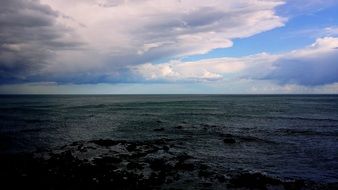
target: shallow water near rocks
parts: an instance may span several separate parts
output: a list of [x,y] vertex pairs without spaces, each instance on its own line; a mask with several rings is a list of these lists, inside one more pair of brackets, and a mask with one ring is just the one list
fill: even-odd
[[[144,167],[137,172],[152,172],[157,168],[164,168],[161,164],[153,160],[159,159],[175,168],[178,162],[177,157],[184,154],[189,157],[182,166],[187,172],[183,172],[178,179],[168,174],[169,188],[186,188],[185,184],[200,186],[206,189],[210,185],[208,179],[203,183],[203,173],[198,173],[202,170],[213,172],[209,176],[222,179],[221,175],[227,180],[236,172],[260,173],[275,179],[293,179],[310,181],[316,183],[338,183],[338,96],[321,95],[303,96],[298,95],[290,96],[233,96],[211,95],[114,95],[110,96],[98,95],[77,96],[73,95],[65,96],[54,95],[52,96],[0,96],[0,151],[2,155],[23,153],[48,154],[59,154],[69,149],[72,159],[86,159],[92,162],[111,155],[123,155],[128,145],[131,152],[136,155],[134,159],[117,156],[131,168]],[[121,143],[107,146],[103,142],[117,142]],[[193,175],[197,178],[194,182],[189,182]],[[109,163],[113,162],[114,158],[104,160]],[[155,151],[142,155],[142,151]],[[113,166],[121,169],[121,163]],[[76,148],[71,146],[77,143]]]

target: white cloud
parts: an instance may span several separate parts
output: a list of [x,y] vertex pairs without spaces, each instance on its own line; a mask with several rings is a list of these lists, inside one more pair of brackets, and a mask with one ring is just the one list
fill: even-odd
[[338,36],[338,26],[334,26],[332,27],[327,27],[325,28],[323,33],[325,33],[327,37],[328,36]]
[[[56,22],[73,30],[86,46],[77,52],[72,49],[69,54],[65,51],[58,51],[52,63],[42,71],[49,75],[56,72],[75,73],[79,70],[85,70],[104,74],[121,69],[126,66],[142,64],[164,58],[177,57],[195,54],[204,54],[214,49],[232,47],[232,39],[248,37],[272,29],[283,26],[286,19],[276,15],[274,11],[276,7],[283,4],[283,0],[230,0],[226,1],[220,0],[203,1],[189,0],[100,0],[93,1],[85,0],[76,0],[71,2],[64,0],[41,0],[41,3],[49,5],[54,10],[58,11],[61,15]],[[210,73],[205,75],[211,77]],[[72,59],[77,60],[72,63]]]
[[328,37],[317,39],[315,43],[305,48],[285,53],[273,55],[265,53],[249,56],[237,58],[219,58],[203,60],[191,62],[172,61],[164,64],[151,64],[149,63],[132,67],[131,69],[137,74],[147,80],[186,81],[200,81],[232,79],[239,79],[244,78],[257,79],[274,80],[282,84],[316,85],[329,84],[338,82],[338,38]]
[[323,37],[325,38],[321,38],[317,39],[315,43],[311,45],[312,48],[316,50],[327,49],[331,49],[338,48],[338,38],[330,37]]
[[223,74],[230,73],[235,73],[239,72],[247,67],[248,59],[252,59],[252,63],[254,64],[255,58],[242,59],[232,58],[222,58],[218,59],[212,59],[190,62],[172,61],[168,63],[160,64],[151,64],[149,63],[136,66],[132,66],[131,69],[134,73],[140,75],[147,80],[156,80],[179,81],[194,81],[215,80],[219,80],[223,79]]

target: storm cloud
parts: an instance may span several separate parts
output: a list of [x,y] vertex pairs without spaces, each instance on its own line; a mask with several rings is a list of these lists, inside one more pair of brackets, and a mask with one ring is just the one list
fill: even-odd
[[6,83],[18,81],[24,81],[30,77],[38,74],[42,68],[48,64],[49,60],[56,50],[70,49],[78,47],[81,43],[71,39],[72,31],[57,23],[57,19],[60,15],[57,11],[53,10],[47,5],[42,5],[39,1],[29,0],[2,0],[0,10],[0,83]]

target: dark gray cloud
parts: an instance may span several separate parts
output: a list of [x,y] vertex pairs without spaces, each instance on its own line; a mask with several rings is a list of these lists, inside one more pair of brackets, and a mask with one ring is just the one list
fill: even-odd
[[315,57],[305,58],[284,58],[277,61],[274,65],[276,68],[264,79],[270,79],[276,81],[281,84],[297,84],[307,86],[312,86],[330,84],[338,82],[338,49],[328,54],[326,54]]
[[4,83],[20,81],[25,81],[28,76],[37,74],[42,67],[48,64],[48,59],[53,56],[53,52],[57,50],[77,47],[80,44],[76,41],[65,38],[65,34],[72,32],[70,30],[57,24],[56,19],[59,15],[59,13],[51,9],[49,6],[40,4],[39,1],[31,0],[1,0],[0,13],[0,83]]

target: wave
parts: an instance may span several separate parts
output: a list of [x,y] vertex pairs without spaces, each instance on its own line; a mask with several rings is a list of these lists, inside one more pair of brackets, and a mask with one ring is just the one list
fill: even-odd
[[298,136],[296,135],[307,136],[338,136],[338,131],[317,131],[311,130],[293,129],[279,129],[276,131],[278,134],[285,135],[293,135]]
[[227,134],[222,134],[220,135],[223,139],[224,138],[228,140],[225,140],[225,142],[229,140],[230,143],[230,139],[231,139],[235,140],[231,142],[248,142],[263,143],[274,144],[278,144],[277,142],[256,137],[252,136],[239,135]]
[[238,114],[233,115],[229,114],[225,114],[226,117],[230,117],[247,118],[255,118],[272,119],[290,120],[296,120],[313,121],[321,121],[334,122],[338,122],[338,119],[326,118],[315,118],[301,117],[297,117],[279,116],[275,116],[257,115],[236,115]]

